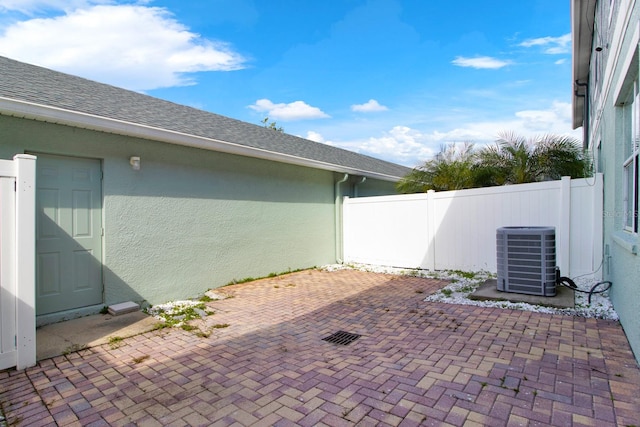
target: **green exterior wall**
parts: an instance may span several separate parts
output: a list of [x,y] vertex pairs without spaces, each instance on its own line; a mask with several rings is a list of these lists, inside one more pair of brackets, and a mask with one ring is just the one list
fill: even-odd
[[604,174],[604,208],[603,229],[604,257],[602,266],[604,279],[612,282],[610,297],[636,358],[640,360],[640,300],[640,258],[631,251],[632,245],[640,246],[638,235],[623,230],[624,204],[622,164],[623,140],[620,111],[615,109],[608,109],[604,114],[602,125],[598,137],[602,142],[599,161],[601,170]]
[[[640,18],[640,7],[636,4],[631,12],[629,21],[630,25],[623,33],[620,46],[614,46],[599,53],[599,60],[596,64],[592,55],[590,77],[601,76],[598,82],[591,81],[589,90],[592,95],[590,102],[589,133],[590,146],[594,155],[597,171],[604,174],[604,255],[602,270],[604,279],[612,282],[610,297],[637,360],[640,361],[640,284],[640,257],[633,252],[633,245],[640,250],[640,239],[638,235],[624,230],[624,188],[623,165],[625,154],[624,144],[628,142],[629,135],[625,133],[625,127],[630,125],[623,120],[622,108],[616,105],[618,101],[617,97],[628,90],[621,84],[640,71],[637,62],[630,61],[634,54],[638,49],[638,42],[633,39],[633,34],[637,29]],[[602,9],[603,2],[597,11],[601,16],[595,18],[608,23],[610,11]],[[609,67],[611,61],[616,65],[605,74],[604,69]],[[617,20],[622,20],[627,14],[618,12]],[[598,98],[593,98],[593,93],[599,93]],[[593,69],[600,66],[598,73]],[[608,77],[610,81],[605,81],[604,77]],[[613,32],[613,26],[608,30]]]
[[[0,116],[0,158],[10,159],[17,153],[43,153],[101,159],[103,171],[104,281],[104,303],[108,305],[129,300],[154,304],[199,296],[208,289],[222,286],[232,281],[332,263],[336,261],[335,222],[335,183],[344,176],[333,172],[104,133],[22,119]],[[357,188],[361,195],[394,194],[394,184],[370,179]],[[130,156],[141,156],[141,170],[133,171],[129,163]],[[341,186],[341,196],[351,195],[354,177]]]

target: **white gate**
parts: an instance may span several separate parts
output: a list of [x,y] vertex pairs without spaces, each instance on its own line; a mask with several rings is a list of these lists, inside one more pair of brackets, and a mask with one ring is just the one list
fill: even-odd
[[0,160],[0,369],[15,367],[22,369],[36,364],[35,319],[35,157],[28,155],[16,155],[13,160]]

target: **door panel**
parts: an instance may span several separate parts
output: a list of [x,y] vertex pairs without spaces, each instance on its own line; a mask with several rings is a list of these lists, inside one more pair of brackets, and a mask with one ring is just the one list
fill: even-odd
[[102,224],[101,165],[99,160],[57,156],[39,154],[37,162],[36,223],[37,275],[36,311],[38,315],[53,313],[102,303]]

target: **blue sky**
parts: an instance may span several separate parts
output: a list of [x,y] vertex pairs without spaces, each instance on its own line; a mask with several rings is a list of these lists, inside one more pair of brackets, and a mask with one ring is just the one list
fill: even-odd
[[0,55],[62,71],[257,124],[266,117],[284,128],[285,132],[413,167],[428,159],[447,143],[473,142],[478,145],[494,142],[499,132],[510,131],[526,136],[548,133],[567,134],[580,138],[580,132],[571,129],[571,79],[570,2],[566,0],[437,1],[433,0],[203,0],[199,1],[173,0],[119,1],[103,0],[0,0]]

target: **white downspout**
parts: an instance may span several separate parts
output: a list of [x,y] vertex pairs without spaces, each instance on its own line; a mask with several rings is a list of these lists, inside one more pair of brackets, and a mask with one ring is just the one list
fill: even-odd
[[342,251],[342,239],[341,220],[340,222],[341,214],[340,216],[341,201],[340,184],[346,182],[350,175],[345,173],[343,179],[336,182],[335,187],[335,251],[336,262],[339,264],[343,264],[343,260],[341,259]]

